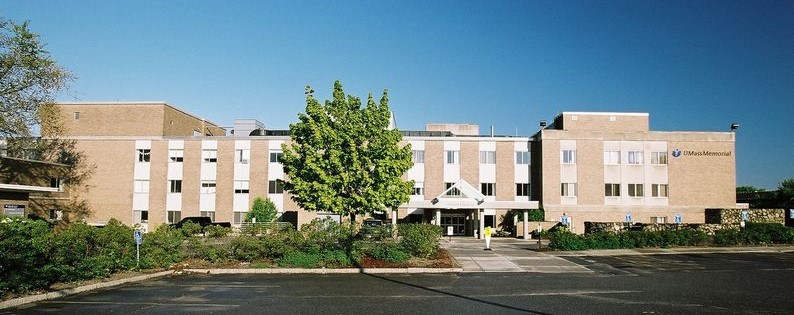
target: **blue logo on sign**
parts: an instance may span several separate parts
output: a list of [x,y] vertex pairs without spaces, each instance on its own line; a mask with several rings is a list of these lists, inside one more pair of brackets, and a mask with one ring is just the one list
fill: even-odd
[[681,156],[681,151],[678,149],[674,149],[676,150],[672,151],[672,156],[677,158]]

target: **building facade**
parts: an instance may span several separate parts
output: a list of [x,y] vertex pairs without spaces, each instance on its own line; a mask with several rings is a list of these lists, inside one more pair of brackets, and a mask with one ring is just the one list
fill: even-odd
[[[510,231],[516,223],[512,214],[543,207],[547,221],[559,220],[563,213],[572,218],[574,231],[583,231],[583,221],[621,221],[630,212],[636,222],[671,221],[680,214],[685,222],[702,222],[705,208],[735,207],[733,195],[735,185],[734,138],[732,133],[649,132],[647,114],[595,113],[564,113],[532,137],[480,135],[478,126],[465,124],[428,124],[424,131],[403,131],[403,143],[412,145],[414,165],[403,177],[416,182],[409,201],[393,211],[376,214],[379,218],[396,222],[421,222],[441,225],[445,233],[474,236],[486,226]],[[306,212],[299,208],[282,188],[284,173],[279,160],[283,144],[290,142],[288,130],[269,130],[255,119],[236,120],[234,127],[225,128],[163,102],[79,103],[59,103],[63,122],[78,146],[96,167],[86,197],[93,211],[90,223],[103,224],[112,218],[150,228],[189,216],[206,216],[240,225],[256,196],[266,197],[274,202],[282,218],[299,226],[319,216],[334,216],[329,213]]]
[[583,232],[585,221],[609,222],[674,223],[678,221],[689,223],[704,223],[706,208],[736,208],[735,134],[731,132],[665,132],[649,130],[649,115],[645,113],[588,113],[564,112],[556,118],[552,124],[540,130],[531,141],[533,164],[534,199],[539,200],[545,210],[546,220],[559,220],[564,214],[570,218],[574,232]]

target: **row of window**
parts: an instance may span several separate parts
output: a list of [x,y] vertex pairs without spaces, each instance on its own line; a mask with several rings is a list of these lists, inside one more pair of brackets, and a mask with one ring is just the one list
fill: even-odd
[[[606,183],[604,187],[604,197],[621,197],[621,184],[615,183]],[[629,197],[644,197],[645,195],[644,184],[627,184],[626,187],[627,187],[626,191]],[[577,187],[577,183],[561,183],[561,196],[566,197],[574,197],[578,195]],[[651,184],[651,197],[668,197],[668,184]]]
[[[202,149],[202,163],[217,163],[217,149]],[[242,164],[248,164],[250,160],[250,150],[246,149],[235,150],[235,163]],[[181,163],[184,159],[184,150],[180,149],[169,149],[169,162],[176,163]],[[151,149],[137,149],[137,162],[143,163],[147,163],[151,161]],[[269,157],[269,163],[279,163],[283,154],[282,150],[270,150]]]
[[[148,223],[148,218],[149,214],[147,210],[135,210],[133,215],[135,223]],[[168,210],[167,213],[167,223],[178,223],[181,219],[181,210]],[[238,225],[244,222],[247,212],[233,211],[233,224]],[[215,222],[215,211],[200,211],[199,215],[203,217],[210,217]]]
[[[234,183],[234,193],[239,194],[248,194],[250,189],[250,183],[246,180],[236,180]],[[201,181],[200,186],[200,193],[205,194],[214,194],[216,191],[216,181]],[[283,193],[283,182],[280,180],[270,180],[268,183],[268,193],[273,194],[279,194]],[[149,180],[134,180],[134,193],[149,193]],[[182,180],[169,180],[169,193],[182,193]]]
[[[516,196],[524,196],[528,197],[530,194],[530,183],[516,183]],[[481,183],[481,193],[485,196],[495,196],[496,187],[494,183]],[[420,182],[416,182],[411,195],[422,196],[424,195],[424,183]],[[451,189],[453,190],[448,191],[446,195],[451,196],[460,196],[460,191],[456,188]],[[448,182],[444,184],[444,189],[447,190],[452,187],[455,183]]]
[[[627,164],[634,165],[640,165],[645,163],[643,151],[627,151],[625,155],[627,159]],[[604,151],[604,165],[621,165],[621,151]],[[668,164],[667,151],[655,151],[651,153],[650,164],[657,165],[663,165]],[[561,164],[576,164],[576,150],[561,150]]]
[[[479,162],[481,164],[496,164],[496,151],[480,151]],[[444,151],[445,161],[446,164],[460,164],[460,151],[454,150]],[[515,151],[515,164],[530,164],[529,157],[529,152],[525,151]],[[425,150],[412,150],[412,160],[414,164],[421,164],[425,163]]]

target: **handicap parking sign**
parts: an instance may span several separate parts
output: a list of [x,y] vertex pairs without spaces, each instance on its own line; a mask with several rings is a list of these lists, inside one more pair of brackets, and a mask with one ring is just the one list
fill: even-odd
[[682,216],[679,214],[677,214],[674,216],[674,220],[676,224],[681,224],[682,222]]
[[744,209],[741,213],[742,217],[742,220],[745,221],[749,221],[749,212],[745,210]]
[[136,245],[140,245],[142,242],[142,231],[140,230],[134,230],[134,238]]
[[627,213],[625,217],[625,221],[628,222],[633,222],[633,218],[631,213]]
[[561,217],[561,223],[564,225],[569,225],[570,221],[570,218],[566,215],[565,215]]

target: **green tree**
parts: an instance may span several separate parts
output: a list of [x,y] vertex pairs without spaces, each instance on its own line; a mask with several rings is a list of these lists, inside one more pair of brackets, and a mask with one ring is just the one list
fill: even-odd
[[745,186],[737,186],[736,189],[736,193],[752,193],[765,191],[765,189],[756,187],[749,185]]
[[277,210],[275,204],[268,198],[264,198],[257,196],[254,200],[250,211],[246,215],[245,222],[252,222],[252,218],[256,218],[256,222],[271,222],[275,220],[277,215]]
[[794,208],[794,178],[790,178],[783,181],[779,184],[778,191],[779,198],[783,206],[787,208]]
[[[0,145],[8,156],[54,162],[68,165],[68,173],[61,177],[61,186],[66,192],[40,198],[31,198],[31,209],[40,212],[53,209],[63,211],[65,222],[78,221],[89,214],[90,210],[84,200],[78,198],[86,188],[85,181],[93,173],[94,167],[87,162],[83,154],[75,148],[75,141],[63,138],[67,133],[60,120],[60,114],[54,103],[54,98],[57,93],[67,88],[73,77],[68,71],[58,65],[52,58],[37,34],[30,32],[27,21],[19,24],[0,17]],[[0,165],[1,171],[9,171]]]
[[283,188],[291,193],[291,198],[304,209],[311,211],[319,211],[335,213],[353,218],[356,214],[367,214],[395,207],[407,201],[414,182],[405,182],[401,177],[412,165],[410,145],[400,146],[402,135],[397,129],[389,129],[390,115],[387,90],[384,90],[379,103],[369,94],[366,106],[362,107],[359,97],[345,94],[340,81],[335,81],[331,100],[321,104],[314,98],[312,87],[306,87],[306,111],[299,114],[299,122],[290,125],[291,143],[283,145],[282,162],[287,179]]

